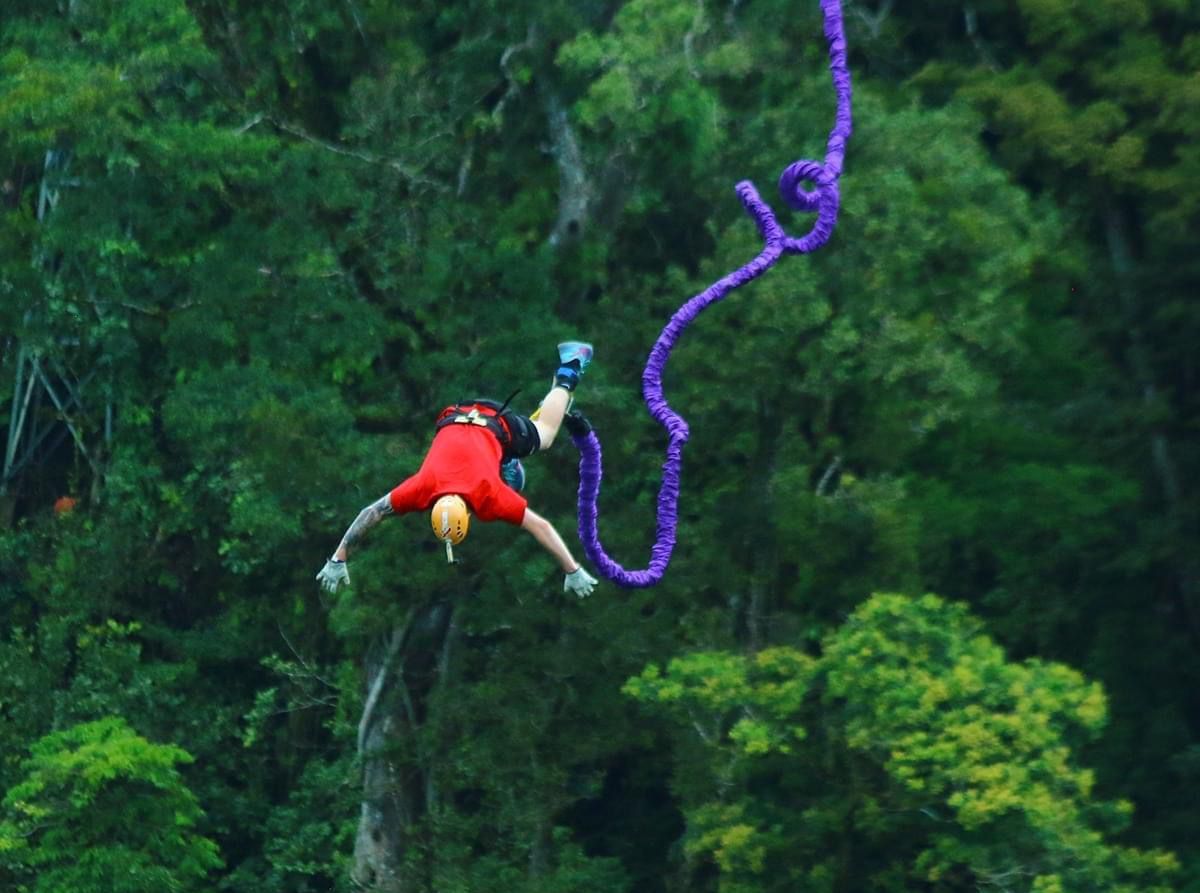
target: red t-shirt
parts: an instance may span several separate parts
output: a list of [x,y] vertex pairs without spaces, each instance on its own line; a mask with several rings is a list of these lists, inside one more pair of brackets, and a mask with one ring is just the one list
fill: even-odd
[[501,520],[519,526],[523,520],[528,501],[500,479],[499,471],[502,449],[495,436],[485,427],[469,424],[449,424],[438,431],[420,469],[390,492],[391,509],[397,514],[428,509],[440,497],[449,493],[462,496],[476,516],[482,521]]

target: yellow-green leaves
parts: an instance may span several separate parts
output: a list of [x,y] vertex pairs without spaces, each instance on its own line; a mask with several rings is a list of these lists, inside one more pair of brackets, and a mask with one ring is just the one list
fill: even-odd
[[787,720],[797,711],[807,694],[814,664],[813,659],[791,648],[772,648],[747,657],[718,652],[698,653],[670,661],[665,675],[653,664],[625,684],[623,691],[636,699],[660,705],[674,716],[692,723],[706,743],[731,749],[740,756],[755,756],[775,752],[788,753],[793,741],[802,740],[806,734],[803,727]]
[[5,794],[0,822],[0,863],[31,893],[110,890],[116,893],[201,890],[208,872],[222,864],[216,845],[194,830],[203,813],[175,767],[192,761],[191,755],[176,746],[155,744],[138,735],[122,718],[114,716],[47,735],[32,746],[31,756],[21,764],[26,777]]
[[[1037,660],[1011,661],[964,606],[929,595],[918,598],[882,593],[866,601],[822,641],[818,658],[790,648],[773,648],[754,654],[694,653],[671,660],[665,672],[652,666],[626,684],[625,692],[676,723],[686,743],[681,752],[708,754],[709,786],[691,776],[676,783],[688,809],[688,854],[716,865],[724,892],[788,889],[780,878],[799,880],[801,867],[839,877],[839,889],[909,889],[892,884],[943,883],[959,878],[1024,890],[1157,889],[1176,867],[1169,853],[1122,850],[1104,837],[1128,819],[1128,804],[1092,801],[1095,773],[1079,765],[1075,746],[1097,735],[1107,716],[1102,688],[1067,666]],[[692,758],[688,765],[692,774],[702,765]]]

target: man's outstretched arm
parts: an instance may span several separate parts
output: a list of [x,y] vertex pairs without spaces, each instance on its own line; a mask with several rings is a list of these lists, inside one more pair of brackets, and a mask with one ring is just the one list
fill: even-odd
[[560,535],[551,523],[527,507],[520,527],[532,535],[556,560],[566,575],[564,583],[564,591],[570,591],[581,597],[589,595],[597,582],[574,558]]
[[368,531],[386,517],[393,514],[389,493],[362,509],[345,533],[333,555],[318,574],[316,578],[326,590],[334,592],[342,582],[349,584],[350,580],[346,561],[349,549],[358,544]]
[[333,557],[341,562],[346,560],[349,548],[358,544],[368,531],[386,517],[393,514],[389,493],[364,508],[360,512],[345,533]]

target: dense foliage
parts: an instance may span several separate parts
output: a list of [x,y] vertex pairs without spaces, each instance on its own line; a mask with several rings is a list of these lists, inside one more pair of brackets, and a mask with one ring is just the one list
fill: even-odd
[[[766,188],[790,160],[820,156],[834,107],[817,4],[667,0],[415,3],[216,0],[5,0],[0,46],[0,886],[13,890],[466,891],[1185,891],[1200,893],[1200,663],[1200,368],[1200,264],[1193,243],[1200,226],[1200,7],[1180,1],[846,4],[856,110],[835,239],[817,255],[792,259],[701,317],[667,367],[667,397],[689,421],[678,551],[660,587],[566,599],[558,570],[530,538],[503,525],[476,525],[450,569],[418,516],[388,520],[352,558],[353,587],[325,597],[312,579],[354,514],[416,467],[440,405],[482,391],[532,411],[551,373],[555,341],[582,336],[598,346],[578,397],[605,444],[600,534],[619,561],[641,567],[650,547],[663,436],[640,406],[640,374],[649,345],[680,302],[756,253],[760,242],[730,188],[745,177]],[[571,538],[577,468],[567,442],[528,463],[530,503]]]

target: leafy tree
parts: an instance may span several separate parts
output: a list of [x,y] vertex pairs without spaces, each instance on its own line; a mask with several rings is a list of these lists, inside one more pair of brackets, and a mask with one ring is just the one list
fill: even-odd
[[1129,803],[1094,798],[1094,773],[1077,765],[1075,752],[1105,724],[1107,704],[1100,686],[1065,666],[1038,660],[1010,661],[965,607],[930,596],[875,595],[821,641],[817,658],[785,645],[746,655],[701,651],[673,659],[664,670],[652,664],[624,687],[649,710],[676,723],[682,743],[675,784],[686,805],[689,826],[684,847],[697,865],[715,865],[721,891],[905,889],[965,889],[983,885],[1015,891],[1087,890],[1166,891],[1178,863],[1170,853],[1132,849],[1115,842],[1131,811]]
[[[1184,805],[1173,794],[1191,775],[1130,773],[1130,765],[1187,766],[1199,732],[1189,703],[1200,616],[1200,575],[1193,546],[1200,524],[1189,482],[1197,480],[1195,437],[1197,412],[1193,350],[1200,328],[1195,299],[1200,272],[1186,243],[1196,224],[1195,81],[1197,10],[1193,4],[1151,1],[1080,6],[1057,2],[945,5],[881,22],[874,38],[892,41],[896,77],[934,106],[953,96],[971,103],[987,120],[983,136],[998,163],[1030,190],[1051,197],[1062,212],[1073,259],[1045,289],[1038,302],[1030,365],[1010,382],[1021,426],[992,432],[992,441],[1025,456],[1009,491],[1030,496],[1021,522],[978,539],[964,557],[961,540],[939,560],[989,579],[987,600],[1000,622],[1013,621],[1003,637],[1017,648],[1053,652],[1100,675],[1130,727],[1153,731],[1149,737],[1110,735],[1099,768],[1139,803],[1177,806],[1153,810],[1162,832],[1184,849],[1194,837]],[[1022,603],[1046,579],[1065,596]],[[1071,518],[1043,526],[1057,511],[1059,487],[1066,493]],[[954,573],[928,584],[949,593]],[[1029,543],[1022,556],[1003,546],[1022,539]],[[1114,631],[1136,630],[1136,642]]]
[[0,825],[0,856],[16,888],[33,893],[55,891],[138,893],[159,890],[183,891],[204,889],[210,872],[223,866],[215,844],[194,830],[202,810],[175,767],[193,758],[179,747],[151,743],[132,730],[121,717],[111,717],[49,734],[33,744],[30,757],[21,764],[26,777],[7,791],[3,803],[6,815]]

